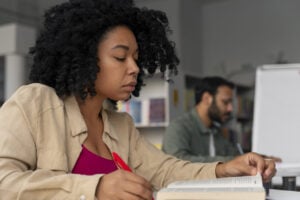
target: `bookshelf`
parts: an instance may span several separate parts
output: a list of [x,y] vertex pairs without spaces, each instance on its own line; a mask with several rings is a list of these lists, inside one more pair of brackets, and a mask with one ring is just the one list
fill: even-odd
[[[133,117],[136,126],[139,131],[143,135],[152,143],[159,148],[161,147],[162,140],[165,129],[168,126],[170,117],[169,108],[170,103],[169,102],[169,82],[162,78],[160,73],[156,73],[156,74],[150,77],[145,77],[145,86],[143,86],[139,97],[132,97],[129,101],[125,102],[121,102],[121,105],[118,105],[118,110],[127,112]],[[138,108],[138,111],[134,110]]]
[[132,117],[134,121],[136,127],[140,128],[155,127],[164,127],[167,125],[166,116],[166,108],[165,110],[166,99],[163,97],[154,97],[156,98],[150,97],[152,98],[142,98],[144,99],[137,98],[133,98],[128,101],[124,101],[118,102],[118,111],[121,112],[125,112],[129,113]]
[[232,141],[240,143],[245,153],[251,151],[252,135],[253,112],[254,87],[255,86],[244,85],[236,83],[236,86],[234,102],[234,117],[233,122],[231,127],[233,130],[232,136],[231,134],[231,139]]

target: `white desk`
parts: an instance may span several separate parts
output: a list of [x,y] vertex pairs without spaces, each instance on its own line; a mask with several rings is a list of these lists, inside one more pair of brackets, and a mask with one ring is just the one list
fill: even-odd
[[281,190],[270,189],[270,191],[269,196],[265,199],[268,200],[300,200],[300,192],[293,191]]

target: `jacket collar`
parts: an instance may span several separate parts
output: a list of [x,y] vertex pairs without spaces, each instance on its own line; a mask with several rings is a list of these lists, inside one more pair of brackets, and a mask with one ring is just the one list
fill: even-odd
[[117,140],[119,139],[117,133],[117,132],[111,122],[113,120],[109,118],[110,114],[110,112],[114,112],[116,111],[111,111],[104,109],[103,108],[101,113],[102,117],[104,126],[104,134],[106,134],[111,137]]
[[[72,136],[77,136],[83,133],[87,133],[87,127],[85,122],[80,111],[80,109],[75,97],[73,96],[68,96],[64,101],[66,112],[70,126]],[[111,112],[104,109],[102,109],[101,113],[103,121],[104,129],[104,134],[106,134],[115,139],[118,139],[117,134],[114,128],[110,122],[108,112]]]
[[80,111],[79,106],[74,96],[68,96],[64,101],[67,117],[70,124],[70,127],[72,136],[76,136],[82,133],[86,133],[87,131],[87,127]]

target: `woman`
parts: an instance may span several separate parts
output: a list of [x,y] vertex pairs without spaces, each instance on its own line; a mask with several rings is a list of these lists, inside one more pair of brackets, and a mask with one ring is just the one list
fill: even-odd
[[[158,67],[163,74],[167,69],[172,73],[176,73],[177,58],[172,43],[167,39],[168,22],[164,12],[136,8],[131,1],[109,0],[71,0],[49,10],[46,14],[45,27],[32,50],[34,61],[30,74],[31,84],[20,87],[16,92],[2,107],[0,113],[0,196],[6,199],[102,199],[152,199],[152,188],[158,189],[176,180],[191,179],[201,179],[262,173],[265,180],[269,180],[275,173],[274,162],[264,160],[252,152],[226,163],[193,164],[164,154],[139,135],[129,115],[105,109],[103,105],[106,100],[113,102],[129,99],[132,94],[137,96],[143,84],[144,73],[154,73]],[[112,158],[112,151],[117,152],[132,169],[133,173],[118,169]]]

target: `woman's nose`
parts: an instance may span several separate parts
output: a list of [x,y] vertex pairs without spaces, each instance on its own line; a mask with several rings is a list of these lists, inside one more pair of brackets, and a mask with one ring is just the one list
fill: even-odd
[[138,75],[136,74],[138,74],[140,70],[138,66],[136,61],[132,61],[130,64],[130,71],[129,69],[130,74],[132,74],[136,76]]

